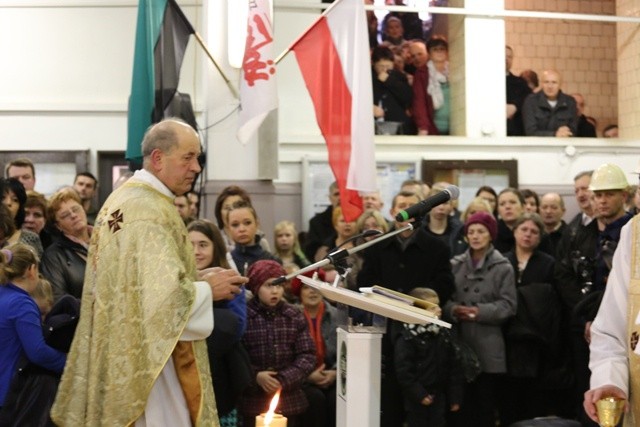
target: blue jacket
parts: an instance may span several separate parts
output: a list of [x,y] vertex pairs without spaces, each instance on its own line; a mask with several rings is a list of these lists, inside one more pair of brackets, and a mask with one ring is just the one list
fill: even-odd
[[6,395],[18,361],[21,356],[26,356],[30,362],[58,373],[62,372],[66,361],[66,355],[50,347],[45,343],[42,330],[40,312],[35,302],[26,291],[10,283],[0,287],[0,407],[4,403]]
[[256,261],[265,259],[268,260],[274,260],[282,264],[281,260],[269,252],[265,251],[261,246],[258,239],[254,245],[244,245],[236,244],[235,248],[231,251],[231,255],[239,273],[242,275],[246,275],[246,270]]

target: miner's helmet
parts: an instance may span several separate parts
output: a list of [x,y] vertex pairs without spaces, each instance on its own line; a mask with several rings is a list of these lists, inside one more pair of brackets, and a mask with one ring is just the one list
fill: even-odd
[[629,185],[625,174],[619,166],[609,163],[605,163],[598,167],[593,173],[590,183],[589,189],[592,191],[615,190],[626,190]]

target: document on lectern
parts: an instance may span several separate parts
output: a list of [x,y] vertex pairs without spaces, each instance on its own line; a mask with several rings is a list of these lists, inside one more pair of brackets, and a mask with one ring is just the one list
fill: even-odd
[[[415,324],[422,324],[433,323],[447,328],[451,328],[451,324],[443,321],[438,318],[431,312],[414,303],[417,299],[405,294],[389,290],[394,293],[395,298],[378,293],[362,293],[356,292],[343,288],[335,287],[325,282],[319,281],[299,274],[298,278],[305,284],[312,287],[322,294],[327,299],[374,313],[389,318],[406,323]],[[404,303],[401,299],[407,300]],[[381,287],[376,288],[387,289]]]
[[410,306],[426,310],[431,312],[439,307],[437,304],[396,291],[380,286],[376,285],[369,288],[359,288],[360,292],[372,297],[377,297],[380,295],[385,298],[389,298],[393,300],[398,301]]

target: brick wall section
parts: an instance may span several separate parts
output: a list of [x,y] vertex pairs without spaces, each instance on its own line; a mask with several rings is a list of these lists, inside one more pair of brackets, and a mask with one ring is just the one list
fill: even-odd
[[[638,106],[640,102],[640,77],[637,72],[640,67],[640,37],[637,24],[625,23],[619,23],[617,28],[618,70],[618,83],[620,136],[627,138],[640,138],[640,110]],[[617,16],[640,16],[640,5],[637,0],[617,0]]]
[[[640,111],[636,108],[640,97],[640,79],[637,75],[638,57],[640,53],[640,35],[634,32],[638,27],[633,24],[618,24],[618,39],[635,38],[635,43],[628,46],[618,46],[620,58],[616,63],[616,23],[546,19],[505,18],[506,43],[514,49],[515,59],[512,71],[517,74],[526,69],[533,69],[540,77],[543,70],[549,68],[557,69],[563,77],[562,90],[568,94],[580,92],[586,100],[585,114],[597,119],[599,137],[603,128],[612,123],[619,123],[625,130],[625,137],[634,129],[633,136],[640,136]],[[588,14],[616,15],[616,0],[505,0],[505,9]],[[618,15],[629,15],[632,8],[638,13],[637,0],[618,0]],[[618,96],[620,96],[620,117],[618,117]],[[625,73],[625,62],[629,65]],[[618,77],[618,63],[621,69]],[[617,86],[620,78],[620,92]],[[632,84],[635,91],[629,90]]]

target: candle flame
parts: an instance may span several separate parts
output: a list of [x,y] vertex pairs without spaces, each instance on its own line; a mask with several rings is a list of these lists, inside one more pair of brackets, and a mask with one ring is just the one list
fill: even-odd
[[275,410],[278,404],[281,391],[281,389],[278,389],[271,401],[268,412],[266,413],[264,421],[264,426],[267,427],[271,424],[272,421],[274,416]]

